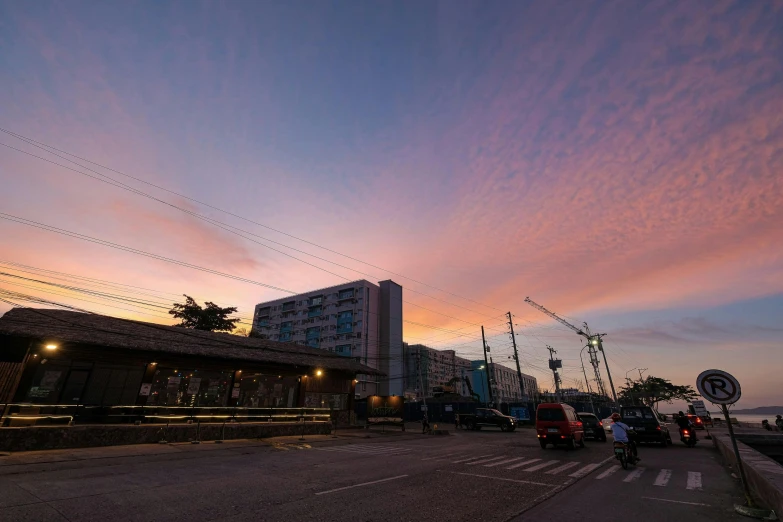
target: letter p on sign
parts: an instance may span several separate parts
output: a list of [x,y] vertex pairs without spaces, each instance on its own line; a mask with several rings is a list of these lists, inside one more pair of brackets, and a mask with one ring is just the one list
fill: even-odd
[[698,376],[696,385],[698,390],[701,395],[712,403],[721,405],[732,404],[738,401],[741,395],[741,390],[739,382],[729,373],[719,370],[705,370]]

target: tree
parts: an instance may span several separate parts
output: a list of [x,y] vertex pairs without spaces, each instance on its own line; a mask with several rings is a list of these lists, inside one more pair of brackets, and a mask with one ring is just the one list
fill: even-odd
[[175,317],[181,319],[181,323],[175,326],[186,328],[205,331],[226,332],[234,331],[235,325],[239,320],[238,318],[228,318],[229,315],[237,311],[237,307],[230,307],[222,308],[211,302],[205,302],[205,307],[203,308],[190,296],[184,295],[186,298],[186,304],[175,303],[169,313]]
[[676,400],[690,401],[698,397],[698,393],[689,385],[674,385],[668,380],[652,376],[648,376],[644,381],[634,381],[620,389],[619,400],[626,404],[639,403],[651,407],[657,411],[657,403],[662,402],[671,403]]

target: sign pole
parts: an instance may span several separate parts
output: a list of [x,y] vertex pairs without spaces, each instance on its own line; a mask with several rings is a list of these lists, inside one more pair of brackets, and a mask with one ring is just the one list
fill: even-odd
[[755,506],[750,493],[743,465],[730,418],[727,406],[724,403],[721,407],[726,421],[731,441],[737,462],[744,493],[748,507],[755,507]]

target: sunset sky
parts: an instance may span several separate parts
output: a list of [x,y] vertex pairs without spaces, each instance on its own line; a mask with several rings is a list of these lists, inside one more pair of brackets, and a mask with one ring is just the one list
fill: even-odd
[[[783,404],[783,2],[520,2],[119,2],[24,2],[0,0],[0,127],[112,169],[55,156],[5,132],[0,137],[0,212],[296,292],[358,279],[393,279],[405,287],[405,339],[480,358],[480,323],[486,326],[495,362],[507,361],[512,348],[501,316],[510,309],[515,314],[524,372],[536,375],[542,388],[552,388],[545,345],[550,343],[564,361],[566,387],[582,379],[579,337],[524,303],[526,295],[575,322],[603,332],[615,383],[645,367],[648,373],[692,386],[701,370],[719,368],[733,373],[744,387],[740,407]],[[249,317],[254,303],[284,296],[282,292],[113,249],[0,219],[0,272],[37,276],[8,269],[8,262],[152,289],[159,301],[171,303],[184,293],[238,308]],[[86,303],[21,280],[0,276],[0,289],[23,292],[109,314],[170,323],[164,311]],[[7,145],[99,178],[85,166],[163,201],[155,201],[23,153]],[[242,230],[238,235],[191,216],[171,204]],[[124,173],[191,199],[133,180]]]

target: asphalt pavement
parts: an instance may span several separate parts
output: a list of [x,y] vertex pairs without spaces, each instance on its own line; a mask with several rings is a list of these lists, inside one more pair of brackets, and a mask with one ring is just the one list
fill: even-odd
[[[446,437],[414,433],[365,436],[359,433],[337,438],[315,437],[303,442],[295,438],[266,441],[228,441],[223,444],[136,446],[18,454],[0,458],[0,521],[79,521],[83,520],[150,521],[338,520],[343,521],[420,520],[513,520],[531,507],[539,520],[559,520],[558,514],[582,512],[584,520],[597,520],[618,498],[653,504],[644,511],[632,511],[635,520],[660,520],[647,514],[709,511],[724,514],[737,489],[717,460],[718,454],[705,447],[660,449],[661,458],[642,447],[645,470],[636,480],[624,481],[625,471],[612,471],[611,443],[589,442],[584,450],[541,449],[532,430],[522,429],[510,434],[490,429],[477,432],[460,431]],[[681,480],[696,480],[687,472],[700,472],[700,491],[681,488]],[[648,485],[664,468],[672,471],[666,487]],[[690,504],[670,504],[664,500],[695,500]]]
[[691,522],[709,521],[714,522],[749,520],[733,512],[734,503],[744,503],[739,485],[726,469],[711,442],[703,439],[693,448],[687,448],[675,438],[673,445],[666,448],[647,446],[639,447],[640,462],[624,471],[615,459],[600,470],[565,490],[555,497],[534,507],[516,520],[562,521],[566,516],[584,520],[598,520],[602,519],[643,521],[684,520]]

